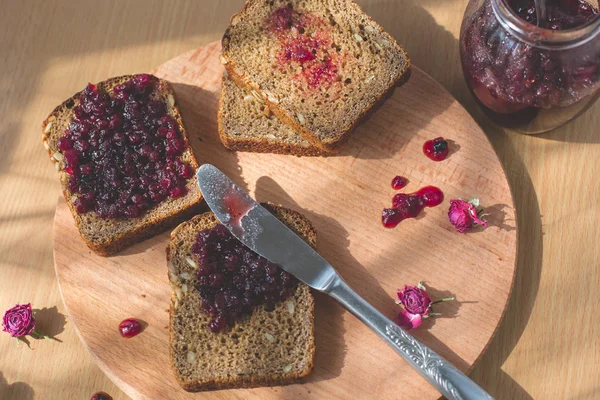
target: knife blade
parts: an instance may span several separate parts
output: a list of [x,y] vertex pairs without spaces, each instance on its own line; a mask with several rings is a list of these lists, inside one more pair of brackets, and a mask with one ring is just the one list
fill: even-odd
[[217,168],[209,164],[204,164],[197,170],[197,178],[200,189],[206,202],[217,218],[236,238],[253,251],[277,265],[311,287],[333,297],[384,340],[410,365],[434,387],[449,399],[494,399],[469,378],[432,350],[417,340],[382,314],[351,289],[331,265],[289,228],[253,199]]
[[215,167],[205,163],[197,172],[198,183],[205,200],[219,221],[233,233],[241,242],[261,256],[276,264],[308,285],[318,290],[324,290],[337,274],[331,265],[324,259],[309,245],[235,184],[225,175]]

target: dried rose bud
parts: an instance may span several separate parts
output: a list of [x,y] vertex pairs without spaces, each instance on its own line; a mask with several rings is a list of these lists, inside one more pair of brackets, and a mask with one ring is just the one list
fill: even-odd
[[406,329],[411,329],[416,328],[421,325],[423,319],[429,318],[431,316],[442,315],[433,311],[433,305],[441,302],[452,301],[454,297],[445,298],[433,301],[427,292],[426,287],[420,282],[415,286],[405,285],[403,290],[399,289],[397,293],[398,299],[395,304],[401,305],[403,309],[398,316],[397,323]]
[[36,325],[31,306],[31,304],[18,304],[5,312],[3,319],[3,331],[8,333],[13,337],[19,337],[31,334],[34,330]]
[[411,286],[405,285],[403,290],[399,290],[397,293],[398,299],[397,303],[402,305],[404,309],[399,316],[399,324],[408,328],[417,328],[421,323],[423,318],[428,317],[431,309],[432,300],[426,291],[417,286]]
[[483,209],[478,209],[479,200],[475,198],[467,202],[461,199],[451,200],[448,215],[450,221],[455,227],[457,231],[463,233],[471,229],[474,225],[479,225],[483,227],[487,227],[487,222],[483,218]]

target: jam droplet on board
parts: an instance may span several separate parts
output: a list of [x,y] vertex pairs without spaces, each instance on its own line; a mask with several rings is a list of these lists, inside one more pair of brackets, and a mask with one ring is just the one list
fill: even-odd
[[398,190],[402,189],[403,188],[407,185],[408,182],[406,178],[402,176],[397,176],[393,178],[392,183],[391,185],[393,189]]
[[122,321],[119,325],[119,330],[122,336],[127,338],[131,338],[137,335],[141,332],[142,327],[139,321],[133,318],[129,318]]
[[392,228],[398,225],[402,220],[410,218],[416,218],[425,207],[434,207],[442,203],[444,197],[442,192],[439,188],[432,186],[427,186],[414,193],[399,193],[394,196],[392,201],[393,207],[384,209],[382,213],[382,222],[385,228]]
[[426,156],[432,160],[437,162],[442,161],[446,158],[449,152],[449,148],[448,143],[443,137],[439,137],[432,140],[426,141],[423,146],[423,151]]

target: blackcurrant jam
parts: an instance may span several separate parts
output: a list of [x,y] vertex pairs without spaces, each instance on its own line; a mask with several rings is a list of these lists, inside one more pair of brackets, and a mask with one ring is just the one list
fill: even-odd
[[211,318],[208,328],[214,332],[219,332],[252,312],[255,307],[260,306],[264,307],[266,311],[272,311],[277,303],[286,299],[294,293],[298,282],[296,278],[281,269],[275,264],[260,256],[241,243],[222,225],[217,225],[214,229],[199,232],[192,250],[198,262],[199,266],[197,273],[198,282],[197,289],[201,299],[201,307]]
[[80,94],[78,105],[73,107],[73,120],[65,131],[65,135],[58,140],[57,146],[64,159],[64,171],[69,175],[68,190],[77,196],[73,204],[79,214],[94,212],[99,218],[137,218],[167,198],[177,198],[186,194],[186,183],[194,174],[194,170],[182,157],[186,143],[177,121],[169,114],[166,103],[154,98],[159,79],[149,74],[139,74],[121,84],[115,86],[111,92],[90,83]]

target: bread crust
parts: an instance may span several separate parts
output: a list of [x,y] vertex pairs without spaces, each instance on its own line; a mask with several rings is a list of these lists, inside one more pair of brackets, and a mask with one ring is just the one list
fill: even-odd
[[[67,182],[61,174],[65,174],[59,168],[60,163],[52,156],[58,152],[56,145],[57,138],[62,137],[67,124],[72,120],[72,108],[78,104],[82,90],[59,104],[43,122],[42,127],[42,140],[49,156],[57,168],[61,182],[61,189],[83,240],[90,249],[102,256],[112,255],[131,245],[151,237],[174,226],[181,221],[206,209],[202,201],[202,196],[195,182],[195,177],[190,178],[186,185],[188,193],[180,199],[169,199],[165,200],[150,210],[143,216],[137,218],[127,219],[127,224],[134,224],[131,228],[125,231],[116,233],[105,240],[99,240],[92,238],[84,225],[92,223],[108,222],[115,225],[125,223],[120,220],[110,220],[99,218],[92,211],[82,215],[77,212],[73,204],[75,197],[68,189]],[[173,105],[169,110],[169,114],[176,120],[181,132],[185,145],[183,156],[194,170],[198,169],[198,164],[192,151],[182,119],[177,107]],[[108,79],[97,84],[99,88],[109,91],[115,86],[132,78],[136,75],[125,75]],[[175,94],[169,82],[152,76],[158,83],[156,91],[161,98],[171,95],[175,100]],[[60,125],[49,127],[50,123]]]
[[379,96],[363,109],[357,118],[342,129],[342,133],[333,141],[322,141],[312,132],[301,124],[295,116],[288,113],[276,103],[270,100],[268,95],[250,76],[247,71],[243,71],[228,54],[231,27],[240,20],[249,9],[257,0],[247,0],[242,10],[231,17],[230,22],[221,40],[222,48],[222,62],[227,72],[231,78],[239,87],[256,92],[263,98],[265,103],[277,118],[312,144],[323,149],[329,153],[338,153],[358,124],[368,117],[375,106],[390,96],[395,88],[401,86],[409,79],[411,71],[411,63],[410,58],[405,50],[397,41],[369,16],[353,1],[349,1],[349,4],[366,17],[368,21],[372,23],[384,33],[387,39],[402,53],[406,61],[405,66],[390,84],[381,92]]
[[335,154],[321,148],[313,146],[305,147],[298,145],[288,144],[281,142],[277,142],[259,138],[238,138],[234,139],[227,135],[225,127],[226,111],[223,93],[222,93],[219,100],[218,121],[218,132],[221,141],[226,148],[233,151],[242,151],[264,153],[269,153],[302,156],[326,156],[331,154]]
[[[174,343],[177,333],[173,330],[175,311],[174,301],[171,301],[170,310],[169,339],[170,337],[171,368],[174,376],[179,384],[184,390],[192,392],[239,388],[248,388],[283,385],[293,383],[310,374],[314,366],[314,355],[315,351],[314,340],[314,299],[307,284],[299,283],[298,292],[302,291],[302,295],[308,297],[310,301],[310,333],[313,340],[308,349],[309,357],[309,364],[301,371],[292,371],[286,374],[250,375],[238,375],[234,378],[220,377],[214,377],[208,381],[201,382],[197,381],[187,382],[181,379],[175,364],[175,352]],[[199,231],[212,228],[219,223],[211,211],[200,215],[197,215],[188,221],[184,222],[174,229],[171,234],[171,241],[166,249],[167,264],[171,263],[176,244],[182,240],[183,231],[190,225],[198,225],[202,227]],[[297,233],[313,247],[316,248],[316,230],[307,218],[295,211],[272,203],[261,204],[284,223],[284,219],[301,220],[305,222],[306,230]],[[243,320],[237,324],[244,324]]]

